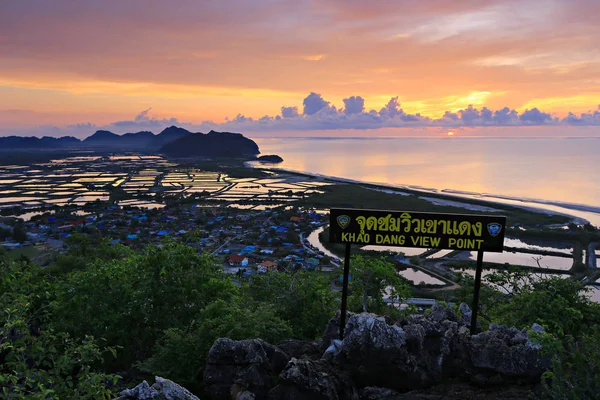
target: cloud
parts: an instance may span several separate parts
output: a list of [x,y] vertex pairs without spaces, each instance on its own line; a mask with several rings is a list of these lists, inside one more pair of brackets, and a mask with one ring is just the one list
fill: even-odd
[[548,123],[552,123],[553,119],[551,115],[547,113],[541,111],[536,108],[530,110],[528,109],[519,116],[519,118],[522,122],[526,124],[537,125],[542,125]]
[[136,123],[137,122],[142,121],[147,121],[151,119],[148,114],[149,112],[152,108],[149,108],[145,110],[140,112],[135,118]]
[[293,118],[298,116],[298,108],[299,107],[295,106],[290,107],[282,106],[281,109],[281,116],[284,118]]
[[578,118],[574,113],[570,112],[564,120],[567,124],[572,125],[585,125],[590,126],[588,125],[600,126],[600,106],[599,104],[597,110],[593,111],[589,111],[588,113],[582,113]]
[[454,112],[446,111],[439,119],[432,119],[421,115],[408,113],[403,110],[397,97],[392,97],[379,111],[375,110],[365,111],[365,102],[361,96],[350,96],[343,99],[344,108],[338,109],[319,94],[312,92],[303,100],[304,112],[300,114],[297,106],[281,106],[281,115],[270,116],[266,115],[258,119],[239,113],[233,118],[227,118],[221,123],[210,121],[195,123],[181,121],[175,118],[158,118],[149,114],[150,109],[144,110],[130,120],[123,120],[100,126],[90,122],[74,124],[61,128],[49,125],[33,128],[14,130],[1,130],[0,135],[13,134],[43,136],[69,136],[85,137],[91,135],[95,130],[106,129],[119,134],[147,130],[156,133],[171,125],[177,125],[194,132],[207,132],[211,130],[235,132],[270,132],[351,129],[364,130],[368,129],[414,127],[461,127],[554,126],[600,126],[600,105],[594,110],[578,115],[571,112],[567,117],[560,119],[537,108],[527,109],[520,114],[514,109],[507,107],[494,110],[486,107],[477,108],[472,105]]
[[364,104],[365,102],[363,98],[359,96],[352,96],[343,100],[344,104],[344,112],[346,115],[357,114],[364,112]]
[[314,115],[322,109],[328,107],[330,103],[327,101],[325,101],[321,95],[314,92],[311,92],[303,101],[304,111],[302,112],[306,115]]

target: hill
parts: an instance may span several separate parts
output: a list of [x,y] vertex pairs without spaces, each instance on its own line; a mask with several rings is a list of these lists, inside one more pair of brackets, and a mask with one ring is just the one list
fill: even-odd
[[71,147],[80,143],[80,140],[76,138],[68,136],[59,138],[47,137],[38,138],[36,137],[28,137],[11,136],[7,137],[0,137],[0,149],[4,150],[15,149],[57,149]]
[[120,135],[107,130],[99,130],[90,136],[82,140],[72,137],[63,137],[59,138],[45,137],[41,138],[12,136],[8,137],[0,137],[0,150],[38,149],[43,150],[55,150],[60,149],[106,151],[139,151],[154,152],[161,151],[168,155],[176,156],[227,157],[253,157],[260,153],[259,149],[255,142],[238,133],[220,132],[211,131],[207,134],[199,133],[193,133],[183,128],[171,125],[156,135],[148,130]]
[[254,156],[260,153],[258,146],[255,142],[238,133],[220,132],[211,131],[207,134],[199,133],[193,133],[169,143],[162,147],[160,151],[165,154],[170,156],[191,157],[243,157]]

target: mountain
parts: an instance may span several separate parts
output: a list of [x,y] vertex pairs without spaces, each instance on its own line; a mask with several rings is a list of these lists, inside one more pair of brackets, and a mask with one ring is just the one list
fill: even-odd
[[154,137],[153,145],[158,149],[169,143],[182,138],[192,133],[191,132],[183,128],[178,127],[174,126],[169,127],[164,129],[164,130]]
[[127,133],[121,136],[118,141],[119,145],[125,148],[132,148],[141,149],[151,147],[155,147],[154,143],[156,136],[152,132],[148,131],[142,131],[135,133]]
[[9,136],[7,137],[0,137],[0,149],[4,150],[15,149],[46,149],[65,148],[78,146],[80,144],[80,140],[71,136],[57,138],[49,137],[44,137],[40,138],[34,137],[29,137]]
[[87,149],[101,151],[138,151],[155,152],[160,151],[167,155],[189,157],[246,157],[253,158],[261,152],[255,142],[238,133],[223,132],[193,133],[183,128],[171,126],[156,135],[151,132],[145,131],[120,135],[106,130],[99,130],[83,140],[72,137],[63,137],[59,138],[45,137],[41,138],[12,136],[8,137],[0,137],[0,150],[23,149],[69,149],[80,150]]
[[192,133],[165,145],[159,150],[163,153],[172,156],[195,157],[243,157],[254,156],[260,153],[258,146],[255,142],[238,133],[220,132],[211,131],[207,134],[199,133]]
[[121,136],[109,131],[103,130],[98,130],[92,135],[83,140],[82,143],[84,146],[103,147],[111,147],[117,145],[121,137]]

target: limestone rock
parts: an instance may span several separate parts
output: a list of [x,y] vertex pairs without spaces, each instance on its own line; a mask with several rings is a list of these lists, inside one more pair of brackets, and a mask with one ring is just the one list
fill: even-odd
[[535,379],[550,367],[549,359],[541,356],[537,348],[524,338],[524,333],[514,328],[509,328],[492,324],[489,331],[472,336],[469,347],[473,367],[493,373],[497,373],[506,378]]
[[399,399],[400,394],[393,390],[385,388],[377,387],[365,387],[359,391],[360,396],[360,400],[394,400]]
[[287,339],[277,344],[278,348],[290,357],[301,358],[305,356],[312,359],[317,359],[321,357],[322,353],[320,347],[320,343],[316,341],[307,341],[292,339]]
[[324,360],[318,360],[300,359],[292,358],[280,376],[278,381],[278,385],[269,392],[269,400],[358,400],[358,394],[351,381],[345,374],[334,368]]
[[119,398],[116,400],[149,400],[153,399],[158,400],[201,400],[186,389],[169,380],[157,376],[155,379],[155,383],[151,386],[145,381],[144,381],[133,389],[127,389],[122,391]]
[[239,392],[246,390],[253,393],[258,400],[266,398],[268,392],[275,384],[274,378],[287,364],[289,357],[277,347],[267,343],[260,339],[236,341],[225,338],[217,339],[210,349],[204,374],[204,382],[207,393],[215,399],[230,399],[233,386],[245,389],[236,391]]

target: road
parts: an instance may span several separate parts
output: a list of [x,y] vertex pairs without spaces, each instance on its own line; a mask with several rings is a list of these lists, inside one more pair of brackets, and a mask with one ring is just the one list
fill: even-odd
[[588,260],[588,264],[589,268],[597,268],[597,260],[595,252],[596,248],[600,246],[600,242],[594,242],[589,244],[587,251]]
[[[304,233],[300,233],[299,235],[300,241],[304,249],[307,253],[315,255],[320,254],[311,247],[307,246],[306,246],[305,242]],[[334,267],[339,268],[340,264],[331,259],[331,263]]]

